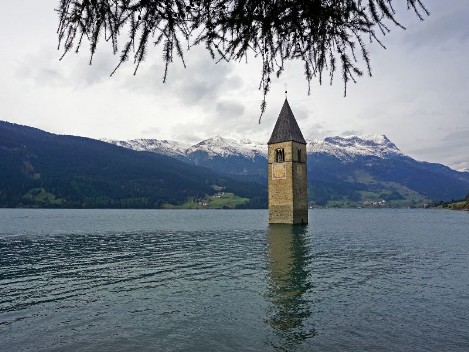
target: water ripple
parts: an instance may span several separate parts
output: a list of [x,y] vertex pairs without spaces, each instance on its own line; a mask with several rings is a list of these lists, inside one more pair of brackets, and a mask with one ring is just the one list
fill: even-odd
[[[118,222],[115,212],[82,213],[62,213],[62,222],[75,223],[68,232],[61,222],[60,213],[46,212],[51,215],[50,226],[42,224],[36,234],[31,226],[27,231],[20,228],[23,220],[43,222],[41,215],[13,216],[4,233],[0,228],[0,337],[5,351],[84,351],[235,351],[239,350],[292,351],[402,351],[469,351],[468,312],[469,308],[469,240],[462,228],[467,228],[469,221],[460,215],[421,212],[317,211],[307,227],[267,226],[263,220],[266,213],[249,211],[232,216],[230,212],[162,212],[157,224],[149,212],[118,213],[130,223]],[[221,225],[203,227],[201,216],[219,216]],[[182,221],[181,227],[164,223],[165,217]],[[247,225],[239,224],[239,214],[246,214]],[[111,222],[124,228],[110,230]],[[215,224],[214,219],[207,219],[207,224]]]

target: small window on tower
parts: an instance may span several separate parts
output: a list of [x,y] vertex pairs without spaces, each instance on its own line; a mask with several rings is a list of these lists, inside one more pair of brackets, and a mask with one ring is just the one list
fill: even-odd
[[284,157],[284,149],[282,148],[280,148],[275,150],[275,162],[284,162],[285,158]]
[[301,149],[299,149],[297,150],[298,162],[301,162]]

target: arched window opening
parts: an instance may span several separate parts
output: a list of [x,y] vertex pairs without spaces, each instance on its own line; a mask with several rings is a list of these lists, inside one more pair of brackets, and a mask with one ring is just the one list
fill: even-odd
[[297,149],[298,162],[301,162],[301,149]]
[[284,149],[282,148],[280,148],[275,150],[275,162],[284,162],[285,160],[284,153]]

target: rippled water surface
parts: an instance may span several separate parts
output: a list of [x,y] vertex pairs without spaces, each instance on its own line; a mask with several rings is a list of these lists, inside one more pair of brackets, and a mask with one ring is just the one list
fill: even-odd
[[308,227],[268,226],[265,210],[222,211],[134,210],[36,210],[0,209],[0,351],[469,351],[469,213],[438,210],[311,210]]

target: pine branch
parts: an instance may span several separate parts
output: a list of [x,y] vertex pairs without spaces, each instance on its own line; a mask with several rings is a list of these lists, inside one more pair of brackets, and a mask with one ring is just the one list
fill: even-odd
[[[371,64],[364,35],[384,48],[381,38],[390,31],[389,24],[397,28],[406,29],[399,23],[392,5],[401,0],[243,0],[61,0],[57,10],[59,16],[58,35],[58,49],[62,51],[61,59],[71,50],[80,51],[84,40],[89,41],[90,65],[101,41],[109,42],[115,55],[120,51],[118,63],[111,75],[133,54],[135,71],[146,58],[148,43],[160,48],[165,65],[163,81],[167,79],[169,65],[173,62],[173,51],[186,67],[183,48],[203,44],[214,60],[239,61],[247,58],[249,52],[262,59],[262,69],[259,87],[262,93],[261,117],[266,107],[266,97],[270,89],[272,72],[279,78],[284,71],[286,62],[295,59],[302,61],[309,94],[312,80],[316,77],[320,84],[324,73],[328,71],[331,85],[336,70],[340,70],[346,96],[348,81],[356,82],[356,78],[362,75],[362,64],[371,77]],[[421,0],[405,0],[408,9],[414,12],[422,20],[430,14]],[[357,56],[356,50],[362,54]]]

